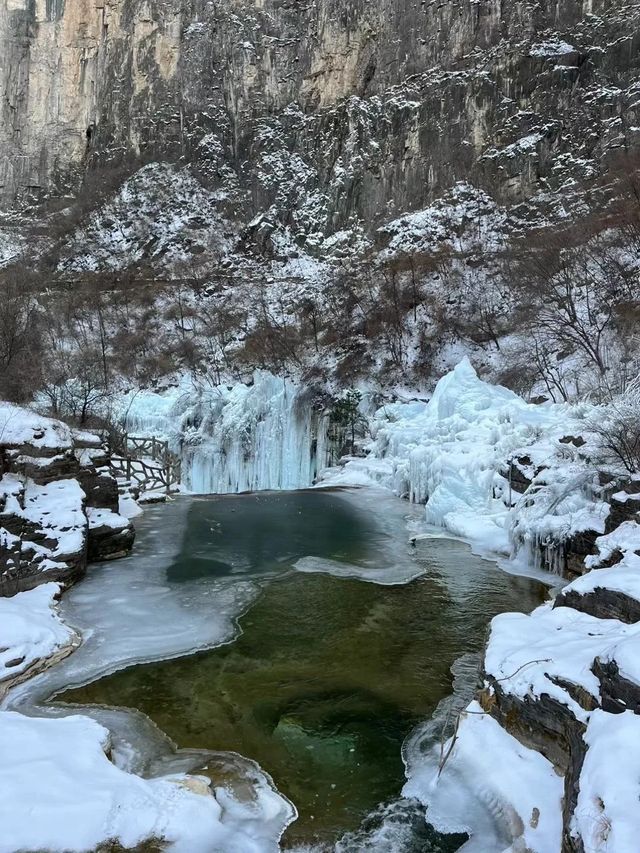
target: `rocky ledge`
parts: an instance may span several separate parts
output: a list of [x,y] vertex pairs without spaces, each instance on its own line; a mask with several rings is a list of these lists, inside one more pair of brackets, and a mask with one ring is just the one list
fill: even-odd
[[[640,521],[637,479],[632,478],[611,488],[604,534],[594,533],[580,573],[576,571],[577,559],[567,559],[566,572],[575,579],[530,614],[504,612],[493,619],[485,652],[482,675],[476,698],[462,713],[453,736],[434,758],[429,785],[418,790],[432,822],[444,830],[461,829],[481,835],[482,831],[469,817],[477,800],[492,813],[505,853],[636,853],[640,834],[640,581]],[[571,558],[575,540],[557,543]],[[466,806],[459,806],[465,790],[474,792]]]
[[129,520],[118,514],[118,489],[116,481],[109,471],[108,456],[100,438],[88,432],[72,429],[63,423],[7,403],[0,403],[0,596],[7,596],[53,581],[68,585],[83,576],[88,562],[122,557],[130,552],[134,539],[134,530]]
[[594,539],[596,553],[586,556],[585,572],[531,614],[504,613],[493,620],[484,663],[483,685],[478,695],[480,707],[520,745],[540,753],[563,780],[557,844],[527,842],[532,851],[560,850],[564,853],[599,853],[603,851],[632,851],[640,830],[640,659],[640,529],[636,496],[633,492],[616,493],[609,519],[615,515],[618,526],[607,525],[608,533]]

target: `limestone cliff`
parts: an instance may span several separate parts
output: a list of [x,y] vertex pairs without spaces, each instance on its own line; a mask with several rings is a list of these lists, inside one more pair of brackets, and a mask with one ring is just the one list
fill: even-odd
[[192,163],[212,182],[235,187],[247,218],[273,204],[301,233],[331,232],[357,218],[378,222],[427,203],[458,179],[471,179],[511,204],[528,198],[547,208],[598,176],[611,151],[634,146],[640,125],[636,95],[640,12],[620,0],[513,0],[307,0],[0,0],[0,86],[3,94],[0,130],[0,197],[4,206],[76,188],[86,167],[130,158],[182,160]]

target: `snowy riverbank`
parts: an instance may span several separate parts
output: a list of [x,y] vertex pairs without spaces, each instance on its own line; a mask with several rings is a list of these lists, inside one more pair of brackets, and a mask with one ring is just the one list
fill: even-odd
[[[151,838],[183,853],[208,853],[213,849],[242,853],[276,850],[279,836],[294,814],[291,805],[276,793],[267,777],[251,769],[250,797],[246,802],[197,773],[199,756],[175,764],[175,772],[159,769],[147,779],[133,771],[135,748],[116,743],[108,727],[84,715],[38,715],[30,705],[20,706],[20,693],[62,670],[61,659],[90,677],[104,667],[132,659],[146,643],[157,657],[218,641],[233,633],[235,612],[212,621],[208,602],[202,602],[199,627],[193,610],[174,605],[174,612],[185,616],[167,633],[173,617],[169,606],[154,611],[164,590],[158,581],[155,600],[149,582],[137,586],[145,592],[136,596],[136,584],[132,572],[105,570],[114,583],[102,593],[109,597],[93,601],[94,611],[88,623],[71,627],[60,618],[58,600],[64,588],[84,576],[88,560],[122,557],[129,551],[134,538],[130,521],[118,514],[118,487],[109,470],[107,455],[97,436],[69,429],[65,424],[8,404],[0,404],[0,591],[0,713],[0,853],[13,853],[17,850],[83,851],[114,843],[130,849]],[[170,556],[175,531],[166,531],[170,538],[163,552]],[[90,597],[91,582],[73,588]],[[107,620],[108,631],[100,633],[100,620]]]

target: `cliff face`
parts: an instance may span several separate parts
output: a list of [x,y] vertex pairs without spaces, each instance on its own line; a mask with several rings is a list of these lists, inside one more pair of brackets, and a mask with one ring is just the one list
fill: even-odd
[[85,167],[135,157],[187,161],[212,182],[236,190],[247,218],[273,204],[300,233],[332,232],[356,218],[378,222],[425,204],[457,180],[470,179],[509,204],[531,198],[537,206],[549,207],[549,193],[559,195],[596,178],[610,149],[633,146],[640,122],[634,96],[640,37],[640,12],[618,0],[568,0],[502,3],[497,0],[319,0],[307,3],[279,0],[0,0],[0,78],[3,96],[0,130],[0,198],[4,206],[76,188]]

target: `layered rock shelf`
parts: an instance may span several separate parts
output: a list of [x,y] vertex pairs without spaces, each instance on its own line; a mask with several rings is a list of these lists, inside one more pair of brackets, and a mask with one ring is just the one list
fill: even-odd
[[10,595],[53,581],[68,585],[82,577],[89,562],[124,556],[130,552],[134,538],[134,530],[129,520],[118,514],[118,485],[109,471],[107,454],[99,437],[88,432],[71,429],[63,423],[9,404],[0,404],[0,595]]

